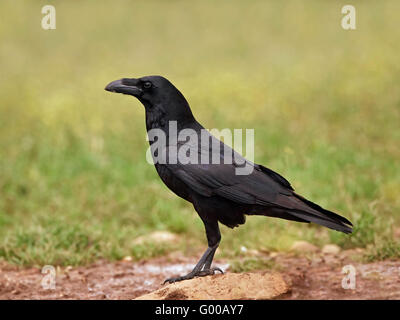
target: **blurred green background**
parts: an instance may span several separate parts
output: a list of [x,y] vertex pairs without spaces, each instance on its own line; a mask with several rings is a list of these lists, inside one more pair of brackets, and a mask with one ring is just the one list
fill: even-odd
[[[143,105],[131,97],[110,94],[103,90],[106,84],[115,79],[156,74],[169,78],[186,96],[197,119],[207,128],[255,128],[255,161],[284,174],[300,194],[351,219],[355,225],[354,235],[347,236],[316,226],[262,217],[249,217],[245,226],[232,230],[222,227],[222,241],[218,256],[234,257],[240,254],[240,245],[255,249],[288,250],[294,240],[303,239],[321,245],[334,242],[344,248],[361,247],[367,249],[369,260],[400,256],[400,247],[395,235],[400,218],[400,90],[400,1],[351,1],[357,11],[357,31],[344,31],[341,26],[343,1],[68,1],[18,1],[2,0],[0,7],[0,259],[23,265],[62,264],[85,264],[100,258],[117,259],[130,255],[138,259],[161,254],[180,248],[185,254],[197,254],[206,244],[202,223],[190,204],[178,198],[163,185],[152,166],[145,161],[146,146]],[[155,230],[167,230],[179,234],[181,240],[172,246],[134,244],[134,239]],[[57,11],[57,30],[41,29],[42,5],[53,4]]]

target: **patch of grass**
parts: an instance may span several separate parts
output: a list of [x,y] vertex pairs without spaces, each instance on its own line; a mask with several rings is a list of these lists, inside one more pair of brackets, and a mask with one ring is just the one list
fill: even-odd
[[[353,233],[349,235],[342,234],[340,233],[330,232],[330,238],[333,243],[335,243],[344,248],[349,248],[360,247],[362,248],[375,243],[376,233],[379,232],[377,220],[375,215],[369,211],[363,211],[361,215],[355,219],[353,223],[354,225]],[[383,229],[389,229],[387,225],[385,225]]]
[[146,243],[148,244],[139,245],[132,248],[131,251],[132,257],[133,257],[137,260],[139,260],[145,258],[149,258],[166,254],[172,250],[177,248],[177,245],[168,245],[162,244]]
[[375,246],[370,247],[367,251],[368,252],[364,255],[364,259],[368,262],[370,262],[378,260],[395,259],[399,259],[400,257],[400,242],[398,241],[389,240],[381,243]]
[[279,270],[279,265],[277,265],[275,261],[267,258],[255,257],[251,257],[253,258],[246,258],[238,260],[233,260],[230,264],[229,270],[232,272],[236,273],[247,272],[258,270]]
[[[25,230],[19,229],[5,240],[0,250],[0,256],[10,262],[20,265],[33,264],[41,266],[46,264],[57,265],[76,265],[88,263],[94,259],[99,258],[99,253],[102,242],[99,238],[90,238],[85,230],[77,225],[73,226],[68,226],[59,224],[50,226],[46,229],[38,228],[33,228],[29,230]],[[72,252],[76,253],[73,255],[69,254]]]

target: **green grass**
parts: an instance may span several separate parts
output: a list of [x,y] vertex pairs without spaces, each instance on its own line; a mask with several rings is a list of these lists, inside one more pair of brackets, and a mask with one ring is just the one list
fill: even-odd
[[[161,74],[171,79],[189,100],[196,118],[207,128],[255,128],[255,160],[279,172],[289,179],[299,193],[328,208],[344,215],[355,223],[355,233],[348,236],[315,226],[261,217],[249,217],[247,224],[233,231],[223,227],[220,254],[230,257],[239,256],[241,244],[250,249],[288,250],[294,240],[305,239],[318,245],[333,242],[345,248],[360,247],[377,248],[371,259],[398,257],[399,244],[392,236],[393,227],[400,222],[400,103],[398,54],[400,50],[400,3],[396,1],[354,1],[357,11],[357,31],[344,31],[340,25],[342,4],[331,1],[230,1],[185,3],[181,1],[113,2],[104,1],[52,2],[57,8],[57,30],[45,31],[40,28],[41,9],[48,1],[1,1],[0,45],[0,257],[15,264],[30,265],[57,264],[85,264],[100,258],[117,259],[130,255],[138,259],[161,254],[177,248],[196,253],[206,245],[202,223],[191,205],[173,195],[160,181],[153,167],[145,161],[146,144],[143,107],[133,98],[106,93],[103,89],[108,82],[123,77]],[[171,247],[136,247],[133,239],[154,230],[168,230],[180,234],[182,241]]]
[[378,260],[395,259],[399,259],[400,257],[400,247],[398,243],[392,240],[388,240],[388,241],[383,242],[369,248],[367,252],[364,256],[364,260],[367,262],[370,262]]
[[249,258],[234,260],[230,265],[229,270],[236,273],[247,272],[257,270],[278,270],[281,268],[276,262],[272,260],[267,258],[253,257],[254,258]]

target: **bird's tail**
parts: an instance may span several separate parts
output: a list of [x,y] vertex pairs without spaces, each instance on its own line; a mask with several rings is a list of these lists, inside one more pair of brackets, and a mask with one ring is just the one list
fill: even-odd
[[335,230],[343,232],[347,234],[352,233],[352,223],[345,218],[335,213],[325,209],[316,204],[293,192],[293,197],[291,197],[292,207],[289,211],[291,215],[295,216],[295,217],[308,222],[312,222],[329,228]]

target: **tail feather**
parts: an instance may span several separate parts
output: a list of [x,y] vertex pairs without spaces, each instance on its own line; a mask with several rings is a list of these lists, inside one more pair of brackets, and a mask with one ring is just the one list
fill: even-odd
[[327,227],[334,230],[342,232],[348,234],[352,232],[352,227],[348,225],[347,225],[340,221],[336,221],[319,216],[316,215],[312,213],[304,211],[298,211],[294,210],[290,212],[292,213],[291,214],[298,218],[311,222]]
[[297,217],[308,221],[313,222],[332,229],[346,233],[352,233],[352,223],[347,219],[335,213],[325,209],[320,206],[316,204],[293,192],[293,195],[299,200],[306,205],[308,210],[304,210],[302,207],[300,210],[294,209],[291,213]]
[[[282,195],[279,198],[278,202],[280,207],[284,208],[287,213],[295,219],[290,219],[288,220],[302,220],[306,222],[312,222],[329,228],[335,230],[340,231],[346,233],[352,233],[352,223],[347,219],[335,213],[325,209],[316,204],[293,192],[292,196]],[[285,219],[288,219],[287,217],[280,216]]]

